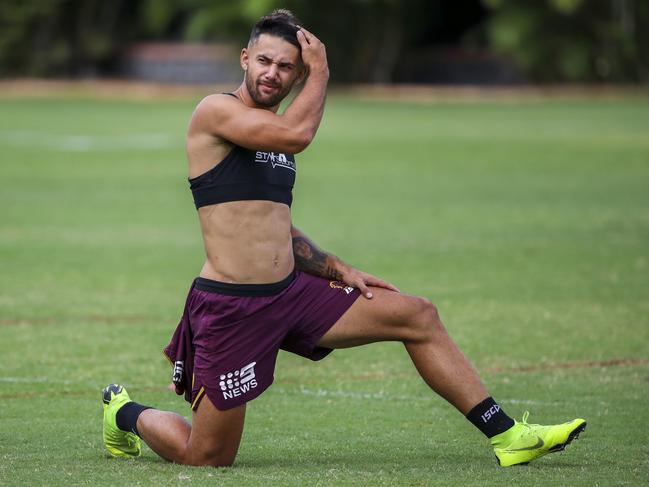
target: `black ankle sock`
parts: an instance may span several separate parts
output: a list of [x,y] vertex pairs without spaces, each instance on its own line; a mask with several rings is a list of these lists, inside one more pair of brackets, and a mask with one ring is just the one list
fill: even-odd
[[121,430],[131,432],[139,436],[136,426],[139,415],[145,410],[151,408],[131,401],[123,405],[116,413],[116,421],[117,427]]
[[484,434],[489,438],[505,431],[515,425],[514,420],[507,415],[494,400],[492,397],[488,397],[471,409],[471,410],[465,417]]

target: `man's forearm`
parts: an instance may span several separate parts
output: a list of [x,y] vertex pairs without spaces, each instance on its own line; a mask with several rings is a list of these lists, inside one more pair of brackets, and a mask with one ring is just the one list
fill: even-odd
[[306,147],[314,137],[320,123],[323,114],[327,83],[329,76],[329,72],[325,46],[318,38],[300,26],[296,34],[299,43],[301,47],[301,56],[307,76],[303,90],[296,97],[284,112],[283,116],[290,121],[295,130],[299,132]]
[[307,144],[314,138],[321,121],[324,111],[328,73],[319,72],[310,74],[306,81],[303,89],[294,99],[285,111],[283,116],[290,120],[292,125],[302,133],[304,139]]
[[291,231],[296,269],[314,275],[329,279],[338,280],[342,280],[342,274],[341,269],[346,265],[339,259],[333,255],[323,251],[316,245],[305,235],[294,227]]

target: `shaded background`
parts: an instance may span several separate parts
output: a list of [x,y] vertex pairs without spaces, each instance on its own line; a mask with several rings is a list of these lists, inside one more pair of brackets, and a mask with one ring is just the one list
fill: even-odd
[[646,83],[649,79],[649,33],[641,27],[649,24],[649,2],[637,0],[467,0],[452,1],[412,0],[238,0],[5,0],[0,3],[0,77],[54,77],[73,78],[122,77],[160,81],[208,83],[234,81],[240,77],[232,56],[245,43],[252,23],[276,7],[288,7],[327,44],[333,83],[442,83],[499,84],[567,82]]

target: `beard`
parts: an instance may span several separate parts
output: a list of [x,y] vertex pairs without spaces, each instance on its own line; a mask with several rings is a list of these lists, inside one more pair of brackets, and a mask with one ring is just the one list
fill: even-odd
[[292,84],[286,87],[282,87],[281,85],[273,85],[273,87],[279,88],[275,94],[267,95],[263,95],[258,88],[260,81],[253,81],[246,70],[244,77],[246,87],[253,101],[259,106],[266,108],[273,107],[277,105],[288,95],[292,88]]

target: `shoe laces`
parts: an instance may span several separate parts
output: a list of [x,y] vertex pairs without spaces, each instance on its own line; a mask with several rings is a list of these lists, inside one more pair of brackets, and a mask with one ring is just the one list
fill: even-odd
[[526,430],[527,434],[540,434],[543,432],[548,430],[551,427],[538,424],[531,424],[527,422],[529,415],[529,411],[525,411],[523,414],[522,419],[520,423]]
[[522,420],[517,423],[524,427],[525,434],[528,434],[532,432],[535,428],[539,426],[540,425],[535,424],[531,424],[527,422],[529,415],[529,411],[526,411],[523,413]]

